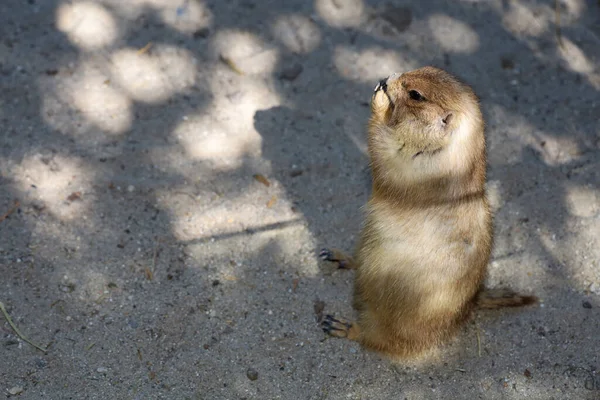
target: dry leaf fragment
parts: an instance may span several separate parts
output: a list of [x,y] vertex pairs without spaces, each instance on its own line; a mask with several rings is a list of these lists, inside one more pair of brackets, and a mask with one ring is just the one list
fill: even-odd
[[274,194],[266,204],[267,208],[272,208],[275,204],[277,202],[277,198]]
[[529,379],[533,378],[532,377],[532,373],[527,369],[525,369],[524,374],[525,377]]
[[257,174],[253,175],[254,179],[268,187],[270,186],[270,182],[268,181],[266,177],[265,177],[261,174]]
[[17,210],[20,205],[20,203],[17,199],[16,201],[15,199],[13,207],[7,211],[4,215],[0,216],[0,222],[1,222],[7,218],[16,210]]
[[244,73],[234,62],[234,61],[227,57],[221,54],[219,57],[219,59],[235,72],[240,75],[244,75]]
[[139,55],[146,53],[151,48],[153,44],[152,42],[148,42],[146,45],[138,50],[137,53]]
[[0,310],[4,316],[4,317],[10,326],[13,330],[21,339],[29,344],[45,353],[47,353],[48,350],[34,343],[25,337],[16,326],[13,322],[4,305],[0,300]]
[[71,202],[82,199],[81,198],[82,194],[79,190],[78,192],[74,192],[70,194],[67,198],[68,201]]
[[153,280],[153,273],[151,269],[147,267],[145,269],[145,275],[148,280]]
[[293,279],[292,284],[292,291],[295,293],[299,283],[299,279],[298,278],[294,278],[296,279]]

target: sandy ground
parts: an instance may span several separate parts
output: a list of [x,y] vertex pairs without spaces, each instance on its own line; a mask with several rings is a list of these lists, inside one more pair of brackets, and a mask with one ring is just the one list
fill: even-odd
[[[313,1],[205,0],[3,0],[0,4],[0,213],[14,211],[0,221],[0,298],[17,327],[34,342],[49,348],[46,354],[23,342],[0,316],[0,396],[37,399],[600,399],[600,5],[595,1],[571,0],[551,1],[403,1],[319,0]],[[481,97],[489,145],[489,189],[496,213],[496,244],[490,268],[489,285],[507,285],[542,298],[542,306],[516,311],[479,313],[429,366],[396,365],[345,340],[326,339],[316,321],[322,312],[351,315],[352,274],[318,262],[317,251],[322,245],[353,249],[370,189],[364,130],[371,91],[379,77],[429,64],[446,68],[470,83]]]

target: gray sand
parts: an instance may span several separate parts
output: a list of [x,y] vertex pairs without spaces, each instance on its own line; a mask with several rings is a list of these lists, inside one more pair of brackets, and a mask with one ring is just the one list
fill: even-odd
[[[19,205],[0,225],[0,296],[15,324],[31,341],[49,347],[46,355],[21,340],[0,316],[0,394],[29,399],[600,399],[600,304],[600,6],[597,1],[570,0],[552,1],[401,1],[364,3],[360,0],[271,1],[249,0],[104,0],[100,1],[2,0],[0,8],[0,215]],[[316,252],[325,245],[351,250],[360,228],[362,208],[370,189],[364,130],[371,91],[380,77],[425,65],[441,66],[470,83],[481,98],[489,146],[489,188],[495,211],[496,242],[489,273],[489,286],[506,286],[541,297],[541,306],[518,310],[477,313],[455,341],[442,348],[436,361],[426,366],[395,365],[349,341],[326,339],[316,321],[320,312],[351,316],[352,273],[319,262]]]

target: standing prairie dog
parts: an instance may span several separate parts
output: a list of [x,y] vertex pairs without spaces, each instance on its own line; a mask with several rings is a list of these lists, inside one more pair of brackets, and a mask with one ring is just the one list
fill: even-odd
[[378,84],[372,96],[368,136],[368,146],[373,180],[372,195],[366,207],[366,220],[354,259],[336,250],[324,249],[320,254],[323,259],[339,263],[340,267],[356,270],[353,306],[359,315],[355,323],[328,315],[322,323],[323,330],[331,335],[358,341],[366,348],[380,352],[397,359],[414,358],[453,336],[475,307],[494,308],[526,305],[535,302],[535,297],[518,295],[507,289],[486,290],[483,285],[492,245],[492,217],[485,192],[486,158],[484,123],[477,98],[472,89],[444,71],[433,67],[426,67],[406,73],[393,75]]

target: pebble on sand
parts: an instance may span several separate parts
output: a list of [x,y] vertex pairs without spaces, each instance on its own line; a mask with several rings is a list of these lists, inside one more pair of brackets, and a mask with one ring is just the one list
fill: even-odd
[[258,379],[258,372],[252,368],[249,368],[246,373],[247,377],[252,381],[254,381]]

